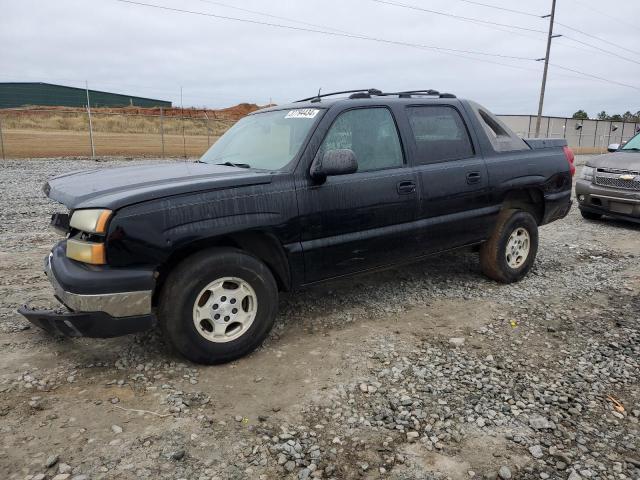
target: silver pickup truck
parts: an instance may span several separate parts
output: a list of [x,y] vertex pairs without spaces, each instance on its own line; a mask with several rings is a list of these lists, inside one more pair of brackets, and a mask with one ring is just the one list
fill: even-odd
[[622,146],[614,144],[609,146],[610,153],[590,159],[582,169],[577,180],[575,190],[580,210],[583,217],[590,220],[598,220],[604,215],[614,218],[640,223],[640,132]]

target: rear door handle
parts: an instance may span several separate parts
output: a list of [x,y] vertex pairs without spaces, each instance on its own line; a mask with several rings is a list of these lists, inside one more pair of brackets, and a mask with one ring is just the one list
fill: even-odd
[[480,182],[481,178],[481,176],[480,172],[468,172],[466,175],[466,180],[468,184],[474,184]]
[[397,184],[397,192],[402,195],[403,194],[411,194],[415,192],[416,190],[416,186],[414,182],[412,181],[402,181]]

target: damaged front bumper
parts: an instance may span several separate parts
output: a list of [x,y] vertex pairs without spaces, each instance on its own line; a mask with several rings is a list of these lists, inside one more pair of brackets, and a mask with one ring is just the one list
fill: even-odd
[[54,335],[73,337],[109,338],[148,330],[156,324],[153,315],[148,315],[132,317],[114,317],[104,312],[81,312],[44,310],[34,309],[25,305],[17,310],[33,324]]
[[53,287],[55,296],[67,308],[60,311],[41,310],[23,306],[17,311],[32,323],[53,334],[76,337],[81,336],[100,338],[112,337],[146,330],[153,327],[156,321],[152,311],[152,294],[155,281],[153,269],[119,269],[103,266],[99,267],[87,265],[68,259],[65,254],[65,242],[60,242],[45,259],[44,270]]

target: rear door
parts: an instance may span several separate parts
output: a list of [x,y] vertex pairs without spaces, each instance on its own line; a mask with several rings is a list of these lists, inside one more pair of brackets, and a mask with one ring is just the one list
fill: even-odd
[[316,156],[332,149],[350,149],[355,153],[358,163],[357,173],[328,177],[324,184],[314,184],[308,177],[308,164],[303,166],[305,177],[296,189],[301,217],[302,239],[306,283],[364,270],[392,263],[410,251],[408,242],[413,238],[418,207],[417,176],[407,164],[395,121],[391,110],[383,106],[370,106],[344,110],[333,119],[326,118],[332,123],[317,141],[320,145]]
[[409,126],[412,156],[412,161],[418,176],[420,195],[419,216],[421,253],[429,253],[475,242],[486,238],[489,201],[489,181],[486,165],[460,110],[453,105],[438,104],[426,105],[412,105],[405,108]]

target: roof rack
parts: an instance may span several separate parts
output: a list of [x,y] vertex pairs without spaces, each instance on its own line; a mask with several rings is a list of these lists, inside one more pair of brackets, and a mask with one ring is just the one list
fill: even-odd
[[349,94],[349,99],[355,99],[370,98],[373,96],[397,96],[400,98],[411,98],[414,96],[436,96],[440,98],[456,98],[455,94],[447,93],[440,93],[439,91],[431,89],[419,90],[413,90],[397,92],[383,92],[379,89],[372,88],[368,89],[361,89],[349,90],[320,94],[320,90],[315,96],[298,100],[294,103],[306,102],[309,101],[313,103],[320,102],[322,98],[331,96]]
[[321,98],[343,94],[364,93],[370,94],[383,93],[379,90],[375,89],[355,89],[353,90],[349,90],[333,92],[324,94],[320,94],[320,90],[317,95],[299,100],[294,103],[307,102],[305,101],[318,102],[322,99]]

